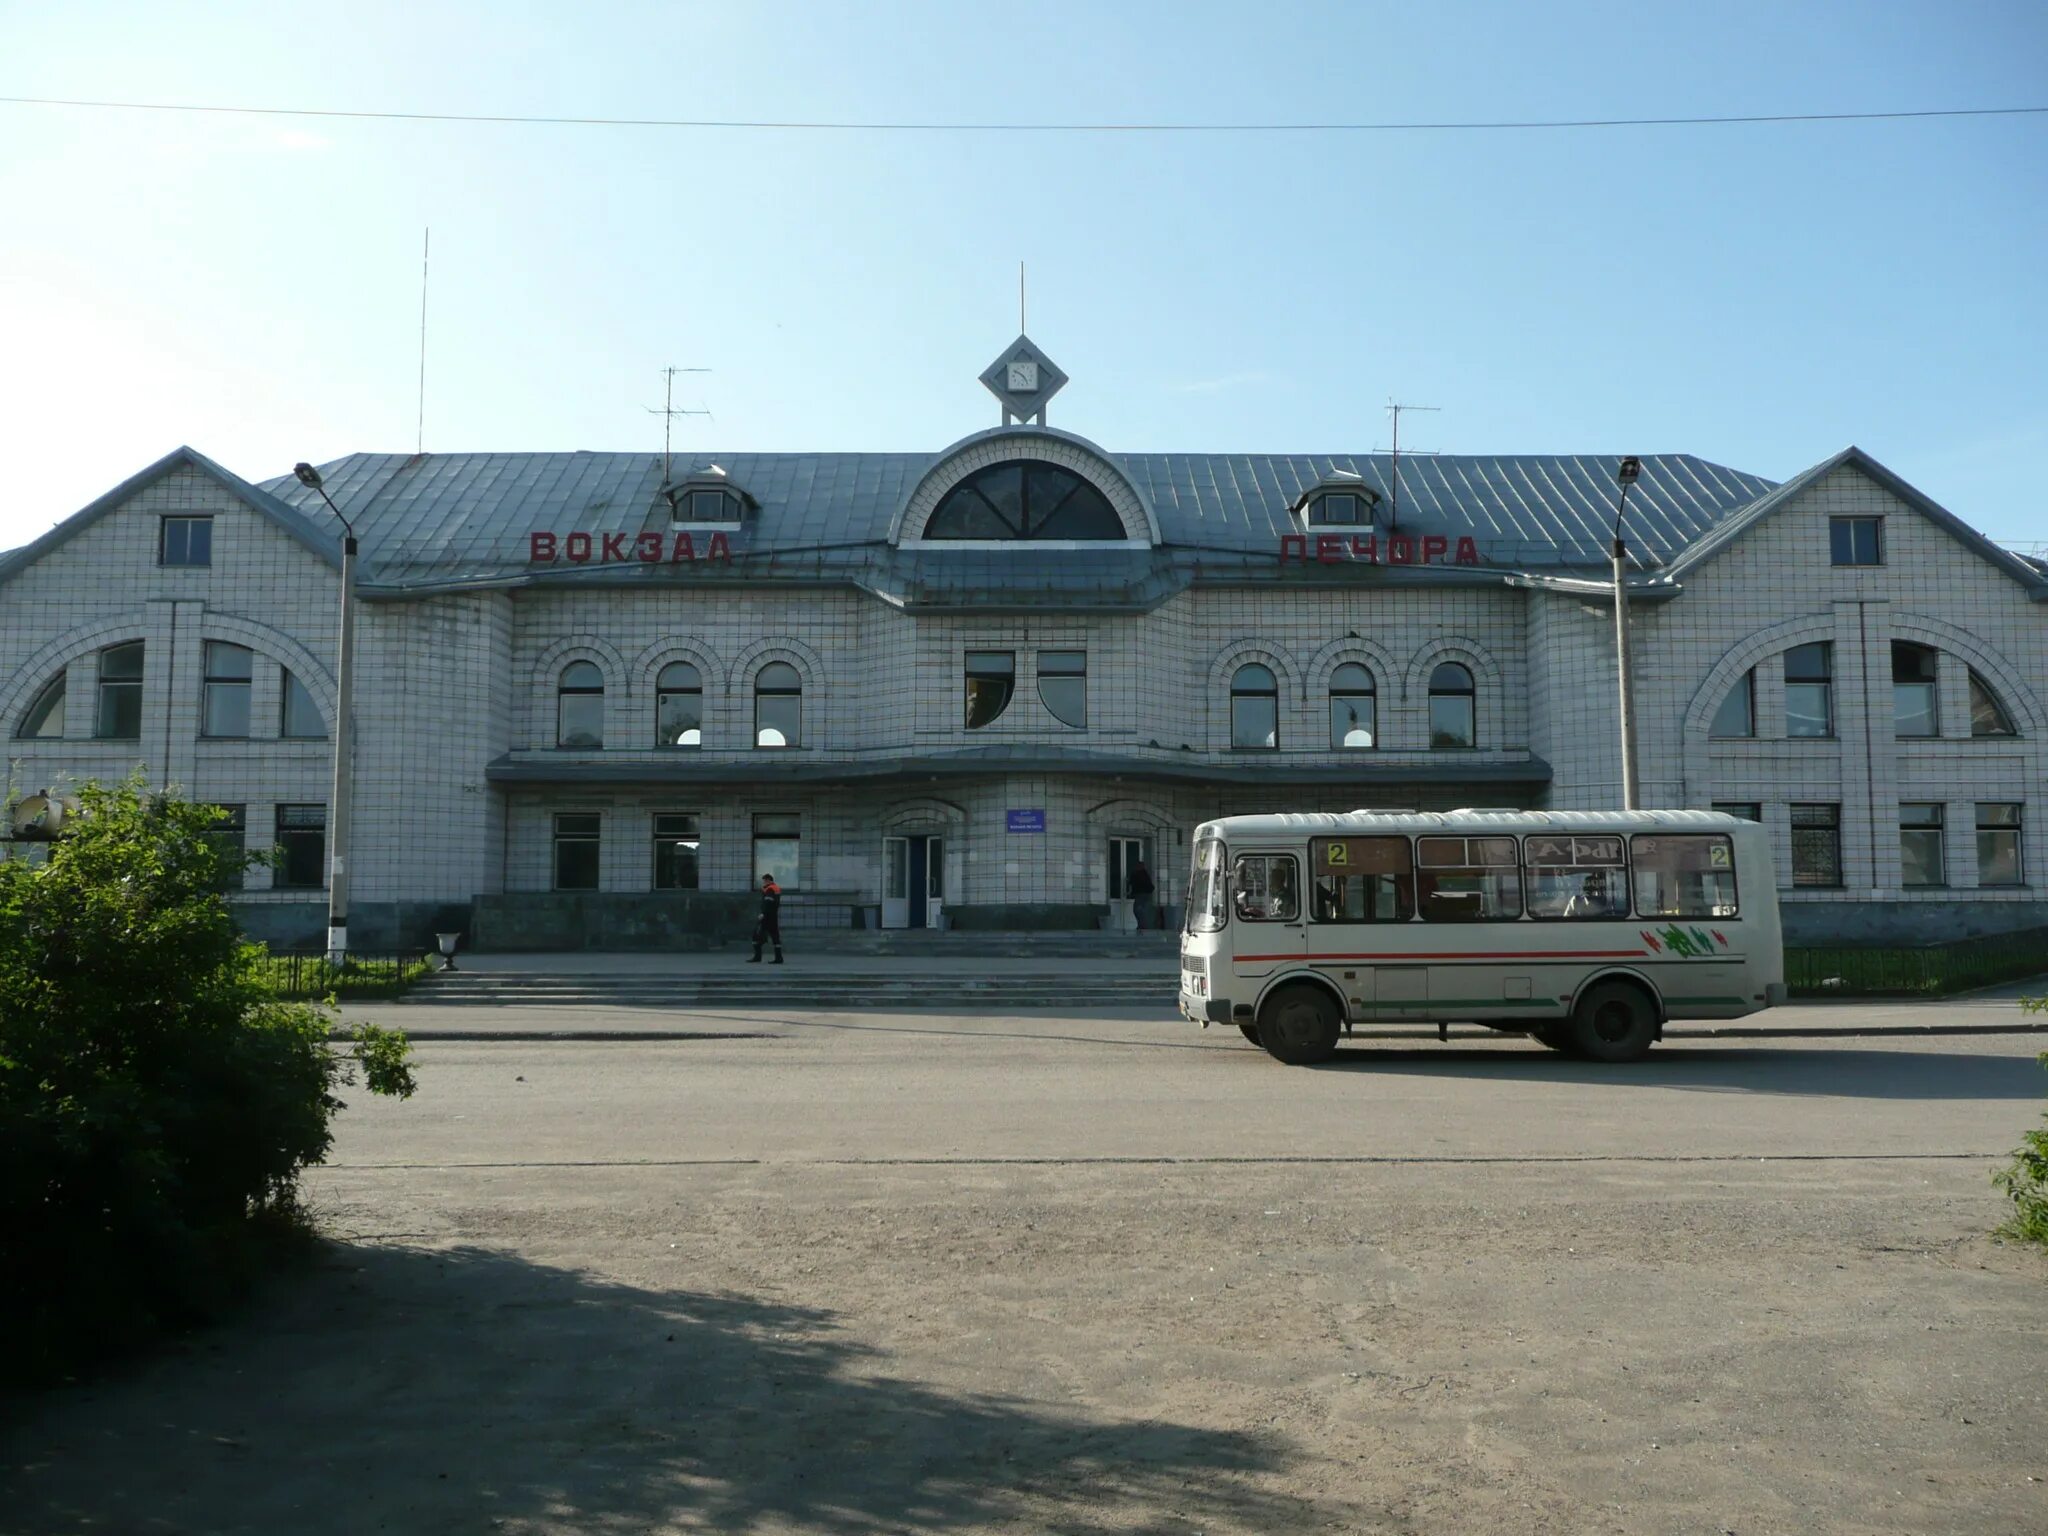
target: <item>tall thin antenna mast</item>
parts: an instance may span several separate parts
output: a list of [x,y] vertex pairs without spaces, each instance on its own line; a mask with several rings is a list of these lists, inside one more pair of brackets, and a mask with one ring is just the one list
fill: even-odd
[[423,230],[419,366],[416,427],[416,457],[423,453],[424,389],[426,358],[428,283],[430,244],[430,226]]
[[669,366],[663,370],[665,381],[664,407],[660,408],[646,408],[650,413],[661,415],[664,420],[663,481],[665,487],[673,482],[672,465],[672,423],[676,416],[710,416],[708,408],[691,410],[675,408],[672,403],[673,379],[679,373],[704,374],[711,372],[709,368]]
[[1400,448],[1399,443],[1399,424],[1400,414],[1403,410],[1436,412],[1442,409],[1437,407],[1396,403],[1390,397],[1387,409],[1392,419],[1392,462],[1389,525],[1390,531],[1398,526]]
[[1020,334],[1028,333],[1028,326],[1026,322],[1026,303],[1025,262],[1020,259],[1019,266],[1019,290]]

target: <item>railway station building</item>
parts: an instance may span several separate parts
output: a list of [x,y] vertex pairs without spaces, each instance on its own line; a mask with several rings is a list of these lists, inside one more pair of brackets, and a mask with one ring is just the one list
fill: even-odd
[[[656,948],[745,933],[748,894],[766,870],[786,889],[785,924],[1015,930],[1125,925],[1128,876],[1141,861],[1177,907],[1194,827],[1223,813],[1294,810],[1617,807],[1621,801],[1612,599],[1607,567],[1618,454],[1403,457],[1364,453],[1128,452],[1045,422],[1064,375],[1022,336],[985,373],[1001,424],[909,453],[357,453],[318,468],[359,535],[349,932],[356,948],[414,946],[450,926],[481,947]],[[1625,506],[1643,804],[1730,810],[1767,826],[1791,939],[1906,942],[2047,924],[2048,575],[1852,447],[1780,483],[1683,453],[1647,454]],[[0,562],[0,713],[10,799],[131,773],[229,809],[228,837],[279,852],[233,898],[248,929],[278,944],[318,947],[324,934],[341,529],[318,493],[286,473],[252,481],[180,447]]]

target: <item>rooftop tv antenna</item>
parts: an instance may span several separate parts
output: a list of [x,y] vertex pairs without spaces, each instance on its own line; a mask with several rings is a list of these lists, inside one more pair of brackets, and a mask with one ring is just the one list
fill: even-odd
[[660,408],[645,408],[650,413],[664,417],[663,485],[672,484],[672,426],[676,416],[711,416],[709,408],[689,409],[673,407],[673,380],[678,373],[707,374],[713,371],[707,368],[669,366],[663,370],[665,382],[664,406]]
[[[1439,407],[1398,403],[1390,398],[1386,408],[1392,421],[1391,476],[1391,492],[1388,525],[1390,531],[1398,526],[1400,445],[1399,440],[1399,422],[1402,411],[1441,411]],[[1435,456],[1435,450],[1423,451],[1410,450],[1412,454],[1420,452],[1421,456]]]
[[423,454],[424,386],[426,368],[428,275],[430,247],[430,226],[423,229],[422,273],[421,292],[419,360],[416,426],[416,458]]

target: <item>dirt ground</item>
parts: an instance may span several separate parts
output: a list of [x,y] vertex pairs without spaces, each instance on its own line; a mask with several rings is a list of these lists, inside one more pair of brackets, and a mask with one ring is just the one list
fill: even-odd
[[[1301,1119],[1336,1160],[1020,1158],[754,1157],[690,1125],[690,1102],[733,1104],[740,1083],[825,1108],[849,1080],[806,1071],[901,1044],[833,1038],[814,1055],[771,1041],[639,1049],[551,1088],[549,1049],[441,1058],[444,1125],[372,1110],[311,1186],[336,1242],[319,1268],[281,1283],[255,1312],[124,1373],[23,1405],[0,1443],[0,1531],[13,1532],[1461,1532],[2041,1532],[2048,1529],[2048,1257],[1982,1236],[1999,1215],[1981,1152],[1778,1151],[1766,1158],[1640,1156],[1352,1160],[1323,1115],[1375,1113],[1360,1076],[1306,1096]],[[679,1125],[668,1157],[608,1161],[606,1104],[673,1073]],[[1558,1092],[1600,1106],[1603,1143],[1651,1135],[1657,1099],[1562,1079]],[[588,1157],[518,1158],[527,1129],[583,1103]],[[1799,1096],[1739,1096],[1706,1077],[1731,1126],[1764,1115],[1786,1135],[1812,1111]],[[1082,1066],[1108,1103],[1153,1059],[1098,1052]],[[927,1124],[954,1104],[944,1066],[898,1110]],[[1926,1138],[1962,1137],[1976,1107],[1913,1107]],[[1242,1053],[1171,1064],[1195,1074],[1264,1070]],[[1500,1095],[1484,1073],[1423,1096]],[[1896,1103],[1932,1060],[1901,1052]],[[1211,1104],[1202,1137],[1230,1141]],[[464,1126],[502,1100],[488,1133]]]

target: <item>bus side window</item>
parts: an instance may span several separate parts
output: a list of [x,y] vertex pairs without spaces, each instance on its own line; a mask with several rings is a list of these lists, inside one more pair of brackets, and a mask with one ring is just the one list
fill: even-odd
[[1299,890],[1296,859],[1285,855],[1245,855],[1237,860],[1233,880],[1236,915],[1243,922],[1297,922],[1300,914]]
[[1724,834],[1654,835],[1633,836],[1630,843],[1635,875],[1635,906],[1640,917],[1701,918],[1734,919],[1739,913],[1737,879],[1732,840]]
[[1311,866],[1314,882],[1311,895],[1311,916],[1318,923],[1350,923],[1408,921],[1414,911],[1414,876],[1410,841],[1402,835],[1311,840]]
[[1417,839],[1419,903],[1424,921],[1459,922],[1515,919],[1522,914],[1522,896],[1519,850],[1514,837],[1425,836]]
[[1622,840],[1618,835],[1531,835],[1524,839],[1526,901],[1530,917],[1541,920],[1625,919],[1629,909]]

